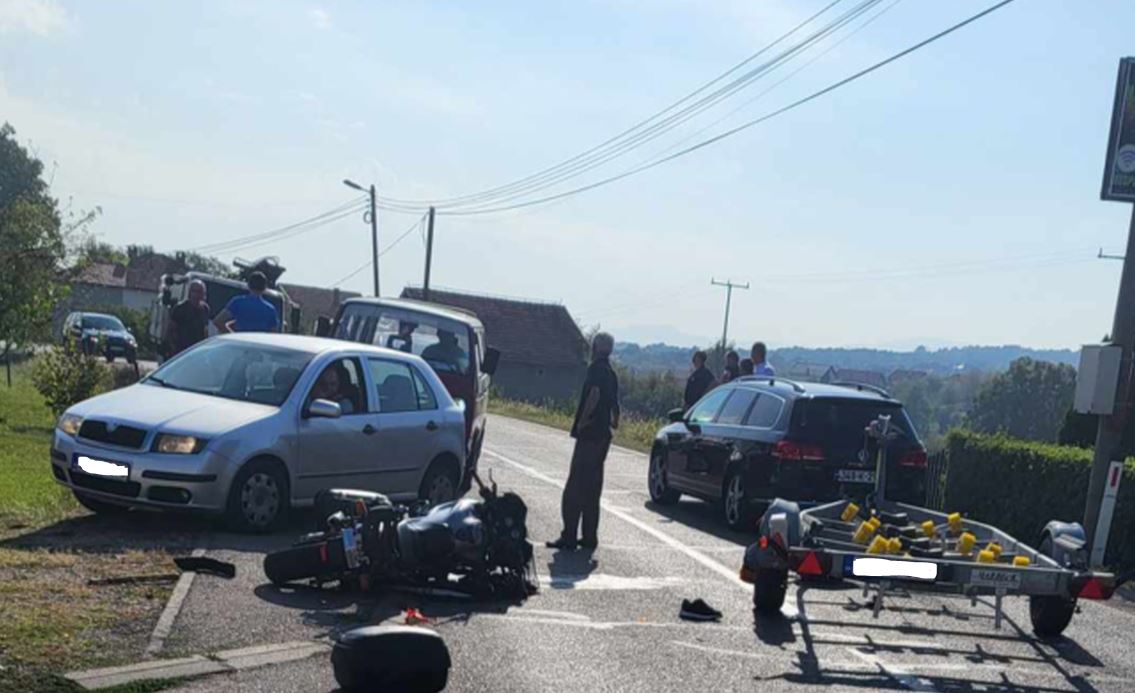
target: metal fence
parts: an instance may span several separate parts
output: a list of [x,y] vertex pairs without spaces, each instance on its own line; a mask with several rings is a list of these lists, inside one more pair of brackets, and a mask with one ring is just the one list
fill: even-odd
[[945,496],[948,468],[948,457],[946,449],[932,454],[928,457],[928,463],[926,487],[926,507],[935,510],[944,510],[945,502]]

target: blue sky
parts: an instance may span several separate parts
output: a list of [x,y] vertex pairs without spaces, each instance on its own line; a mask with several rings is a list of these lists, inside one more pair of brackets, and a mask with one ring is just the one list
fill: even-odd
[[[1098,198],[1117,59],[1131,53],[1135,3],[1120,1],[1019,0],[970,27],[846,88],[688,157],[564,202],[504,214],[438,218],[433,282],[458,289],[563,302],[584,324],[600,324],[620,338],[706,344],[720,335],[724,293],[710,286],[712,276],[750,282],[753,289],[734,293],[730,336],[785,345],[1021,344],[1069,347],[1097,340],[1110,328],[1120,263],[1095,259],[1097,248],[1122,253],[1130,209]],[[375,182],[390,197],[437,199],[473,192],[521,177],[580,152],[658,110],[753,52],[827,3],[815,0],[592,0],[525,2],[64,2],[60,0],[0,0],[0,113],[52,168],[54,192],[80,208],[103,207],[95,232],[112,243],[149,243],[169,251],[269,230],[351,200],[341,178]],[[985,7],[990,2],[903,0],[813,64],[721,123],[717,130],[774,109],[905,47]],[[355,216],[239,255],[277,254],[294,282],[329,285],[359,266],[371,251],[367,225]],[[425,247],[416,232],[383,256],[383,292],[420,282]],[[787,74],[787,69],[603,172],[620,172],[722,116]],[[409,227],[416,215],[381,213],[380,245]],[[369,292],[368,270],[342,286]]]

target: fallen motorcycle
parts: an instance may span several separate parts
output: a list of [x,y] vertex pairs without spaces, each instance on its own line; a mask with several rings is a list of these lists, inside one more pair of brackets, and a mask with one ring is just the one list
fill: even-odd
[[523,598],[535,592],[537,582],[531,544],[527,541],[526,505],[516,493],[500,493],[492,478],[488,487],[475,477],[481,499],[463,498],[426,509],[421,504],[407,505],[394,504],[383,494],[349,489],[332,489],[321,492],[314,500],[318,517],[326,518],[321,530],[302,536],[292,547],[268,554],[264,560],[264,572],[274,585],[305,581],[320,585],[335,583],[346,589],[392,588],[481,599]]

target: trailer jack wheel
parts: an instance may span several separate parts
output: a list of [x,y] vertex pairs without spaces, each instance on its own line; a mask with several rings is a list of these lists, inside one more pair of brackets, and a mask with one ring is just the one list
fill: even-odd
[[753,603],[755,611],[763,615],[779,614],[785,599],[787,585],[787,570],[757,569],[754,581]]

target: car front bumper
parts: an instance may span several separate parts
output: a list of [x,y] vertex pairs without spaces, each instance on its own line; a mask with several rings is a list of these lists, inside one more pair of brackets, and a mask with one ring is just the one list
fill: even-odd
[[[234,473],[234,466],[225,458],[207,449],[195,455],[161,454],[93,443],[55,431],[51,453],[51,470],[56,482],[101,501],[127,506],[139,506],[218,513],[225,509],[229,487]],[[79,454],[94,459],[128,465],[127,478],[104,477],[86,473],[76,467],[74,461]]]

